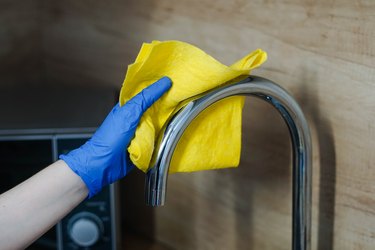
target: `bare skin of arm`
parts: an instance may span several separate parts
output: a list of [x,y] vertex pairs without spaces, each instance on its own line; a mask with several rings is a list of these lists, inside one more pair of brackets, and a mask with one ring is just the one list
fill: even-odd
[[24,249],[46,232],[81,202],[88,196],[88,190],[81,178],[77,175],[68,167],[64,161],[59,160],[10,190],[0,195],[0,249]]
[[128,158],[126,149],[134,136],[137,127],[143,113],[167,91],[171,88],[173,82],[167,77],[163,77],[143,90],[121,107],[118,103],[111,111],[93,137],[79,148],[70,152],[66,155],[61,155],[61,160],[54,163],[17,186],[1,195],[0,196],[0,249],[24,249],[37,239],[60,220],[87,197],[96,195],[102,187],[124,177],[134,167]]

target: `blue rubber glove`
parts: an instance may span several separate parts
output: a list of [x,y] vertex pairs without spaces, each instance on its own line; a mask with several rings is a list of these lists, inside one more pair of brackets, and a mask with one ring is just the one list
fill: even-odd
[[130,160],[127,152],[127,148],[134,135],[142,114],[171,87],[171,82],[168,77],[164,77],[159,80],[145,89],[130,100],[121,108],[118,103],[112,110],[90,140],[79,148],[72,151],[65,155],[60,155],[60,159],[64,160],[71,169],[78,175],[79,175],[86,185],[89,191],[88,198],[90,198],[99,192],[105,186],[112,183],[125,176],[135,167]]

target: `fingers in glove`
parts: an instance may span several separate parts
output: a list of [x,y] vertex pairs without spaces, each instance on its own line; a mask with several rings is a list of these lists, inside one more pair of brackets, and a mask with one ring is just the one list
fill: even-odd
[[144,89],[125,104],[125,106],[137,106],[141,107],[141,113],[145,112],[148,108],[160,98],[165,92],[171,88],[172,84],[171,80],[167,77],[163,77],[156,82]]

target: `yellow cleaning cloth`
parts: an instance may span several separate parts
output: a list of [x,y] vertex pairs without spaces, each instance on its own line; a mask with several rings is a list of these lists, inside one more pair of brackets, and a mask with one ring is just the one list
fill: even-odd
[[[259,66],[266,60],[267,56],[265,52],[259,49],[249,54],[228,68],[201,50],[189,44],[178,41],[154,41],[150,43],[144,43],[134,63],[129,65],[120,95],[120,106],[124,104],[143,89],[165,75],[172,79],[172,88],[148,110],[144,114],[138,127],[134,138],[128,148],[130,158],[135,165],[144,172],[148,170],[156,141],[162,127],[177,110],[179,104],[185,100],[194,97],[231,80],[237,77],[249,74],[250,70]],[[235,96],[220,101],[202,112],[188,127],[178,144],[173,156],[169,172],[188,172],[238,166],[241,152],[241,140],[242,110],[245,97]]]

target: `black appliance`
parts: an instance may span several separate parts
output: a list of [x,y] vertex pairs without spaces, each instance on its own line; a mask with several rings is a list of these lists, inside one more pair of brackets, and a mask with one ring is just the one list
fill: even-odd
[[[114,105],[117,91],[111,88],[79,88],[75,87],[53,88],[45,87],[19,88],[0,88],[0,194],[18,184],[58,159],[58,155],[65,153],[82,145],[94,132]],[[85,200],[54,227],[26,249],[56,249],[60,250],[81,249],[89,250],[94,249],[112,250],[117,249],[118,234],[116,200],[117,192],[115,185],[111,185],[103,189],[101,193],[89,200]]]

